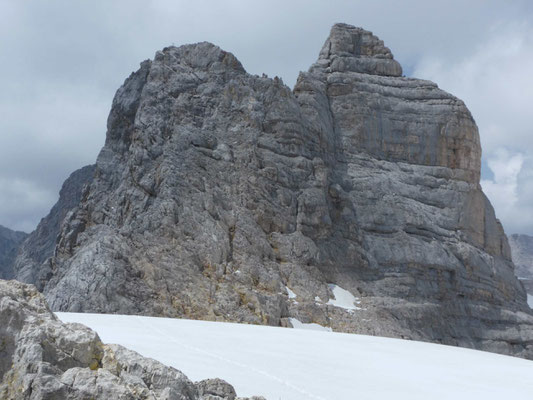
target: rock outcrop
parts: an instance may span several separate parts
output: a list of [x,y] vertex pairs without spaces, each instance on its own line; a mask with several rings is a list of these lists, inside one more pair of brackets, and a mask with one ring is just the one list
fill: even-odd
[[11,279],[14,277],[13,264],[19,248],[28,235],[27,233],[12,230],[2,226],[0,226],[0,279]]
[[236,393],[232,386],[220,379],[209,379],[194,384],[183,373],[118,345],[104,345],[95,332],[81,324],[63,323],[50,311],[43,298],[34,286],[12,281],[0,280],[0,317],[2,321],[0,328],[0,397],[5,400],[84,399],[153,400],[157,399],[206,400],[236,400]]
[[26,239],[20,247],[16,258],[13,263],[13,275],[8,278],[14,277],[20,281],[33,284],[42,290],[44,283],[51,277],[51,271],[49,259],[53,256],[61,225],[66,216],[77,207],[82,199],[83,191],[86,185],[92,181],[95,169],[95,165],[89,165],[73,172],[63,184],[59,194],[59,199],[46,217],[42,219],[35,230]]
[[511,250],[513,262],[516,267],[515,274],[521,280],[528,294],[533,297],[533,237],[523,234],[513,234],[509,236],[509,242]]
[[[248,75],[236,57],[207,42],[163,49],[128,78],[116,94],[109,117],[106,143],[97,160],[95,177],[76,210],[66,218],[50,266],[50,277],[43,290],[53,310],[144,314],[290,326],[290,319],[330,326],[333,330],[417,339],[475,348],[533,358],[533,316],[527,305],[525,290],[515,277],[507,238],[479,184],[481,150],[477,126],[463,102],[427,81],[405,77],[387,46],[369,31],[337,23],[309,71],[301,74],[292,92],[280,79]],[[332,303],[334,284],[350,292],[360,304],[347,310]]]

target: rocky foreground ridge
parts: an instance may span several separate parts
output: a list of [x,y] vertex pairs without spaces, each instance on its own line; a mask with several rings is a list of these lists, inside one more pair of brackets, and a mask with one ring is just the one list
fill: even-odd
[[[224,400],[247,399],[237,398],[233,387],[221,379],[209,379],[194,383],[179,371],[120,346],[103,344],[95,332],[81,324],[63,323],[50,311],[42,296],[34,286],[12,281],[0,280],[0,316],[2,323],[0,327],[0,399],[29,399],[80,400],[84,399],[151,400]],[[249,400],[264,400],[261,396]]]
[[[479,184],[481,150],[477,126],[463,102],[428,81],[404,77],[390,50],[370,32],[344,24],[334,25],[314,65],[300,75],[293,91],[279,79],[249,75],[235,56],[210,43],[164,48],[129,77],[115,95],[109,117],[106,142],[97,160],[94,178],[77,204],[63,220],[55,249],[38,283],[53,310],[138,314],[288,326],[291,317],[305,323],[317,323],[340,331],[426,340],[533,358],[533,319],[522,284],[515,277],[507,238]],[[343,287],[360,300],[355,310],[332,305],[332,285]],[[16,268],[23,272],[25,261]]]

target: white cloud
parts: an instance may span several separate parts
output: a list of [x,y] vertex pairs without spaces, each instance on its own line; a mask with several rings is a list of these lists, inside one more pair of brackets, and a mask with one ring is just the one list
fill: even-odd
[[516,23],[510,24],[500,24],[492,28],[491,32],[472,54],[455,62],[451,62],[442,57],[424,57],[417,65],[413,75],[435,81],[442,88],[463,99],[471,111],[479,126],[483,150],[490,155],[499,148],[504,147],[524,151],[523,145],[529,146],[527,150],[533,149],[531,114],[530,110],[533,103],[533,34],[533,25],[528,22]]
[[481,184],[484,191],[491,201],[497,212],[499,218],[507,222],[507,225],[514,225],[515,220],[520,211],[517,207],[518,197],[518,176],[521,171],[524,161],[523,155],[519,153],[513,154],[504,149],[498,149],[493,158],[489,158],[487,163],[494,176],[493,179],[482,179]]
[[531,200],[533,197],[533,165],[531,158],[527,158],[521,153],[512,153],[504,149],[499,149],[495,152],[493,157],[488,159],[488,166],[494,175],[492,179],[482,179],[481,183],[482,187],[494,206],[498,217],[503,221],[507,233],[526,232],[531,232],[533,219],[533,203]]

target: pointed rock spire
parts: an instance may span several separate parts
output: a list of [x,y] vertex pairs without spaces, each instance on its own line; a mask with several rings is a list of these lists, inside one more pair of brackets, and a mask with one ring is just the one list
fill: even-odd
[[319,60],[330,60],[331,72],[341,72],[350,71],[369,74],[379,75],[398,76],[402,76],[402,69],[399,63],[395,61],[391,52],[384,44],[384,42],[370,32],[358,27],[346,24],[338,23],[333,26],[329,36],[322,48],[319,55]]

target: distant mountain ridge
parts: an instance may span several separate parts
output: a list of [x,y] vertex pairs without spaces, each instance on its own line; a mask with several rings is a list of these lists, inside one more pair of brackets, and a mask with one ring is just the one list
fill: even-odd
[[55,249],[63,220],[67,217],[72,210],[78,206],[82,198],[83,190],[93,179],[95,169],[95,165],[90,165],[81,168],[72,173],[63,184],[59,194],[59,198],[56,204],[52,208],[48,215],[42,219],[35,230],[30,234],[20,246],[17,257],[13,260],[13,264],[12,268],[17,280],[28,283],[32,283],[36,285],[38,289],[42,290],[44,284],[51,275],[51,266],[48,261],[54,254]]
[[512,254],[512,258],[516,268],[516,275],[523,283],[530,297],[530,303],[533,303],[533,237],[525,234],[513,234],[509,236],[509,242]]
[[13,264],[19,248],[21,244],[26,238],[28,234],[24,232],[14,231],[0,225],[0,279],[12,279],[15,275],[13,269]]
[[[53,310],[148,315],[291,326],[291,321],[325,326],[338,331],[425,340],[533,358],[533,314],[526,302],[526,291],[516,278],[507,237],[479,183],[481,150],[477,126],[463,102],[431,82],[402,76],[402,69],[384,43],[371,32],[345,24],[335,24],[310,70],[301,73],[292,91],[279,79],[249,75],[235,56],[208,42],[163,49],[128,77],[113,99],[105,144],[98,157],[93,178],[80,195],[80,200],[63,217],[52,256],[45,262],[33,244],[26,247],[16,265],[19,278],[38,284]],[[339,307],[332,288],[338,288],[354,305]]]
[[533,236],[522,234],[511,234],[508,238],[512,254],[512,258],[516,268],[516,275],[521,278],[533,279]]
[[72,173],[63,184],[59,194],[59,198],[47,216],[42,219],[35,230],[29,234],[24,232],[13,231],[0,225],[0,279],[11,279],[15,278],[20,281],[35,284],[41,291],[50,271],[50,266],[45,263],[54,253],[62,222],[69,213],[80,204],[84,187],[91,182],[94,175],[95,165],[90,165],[81,168]]

